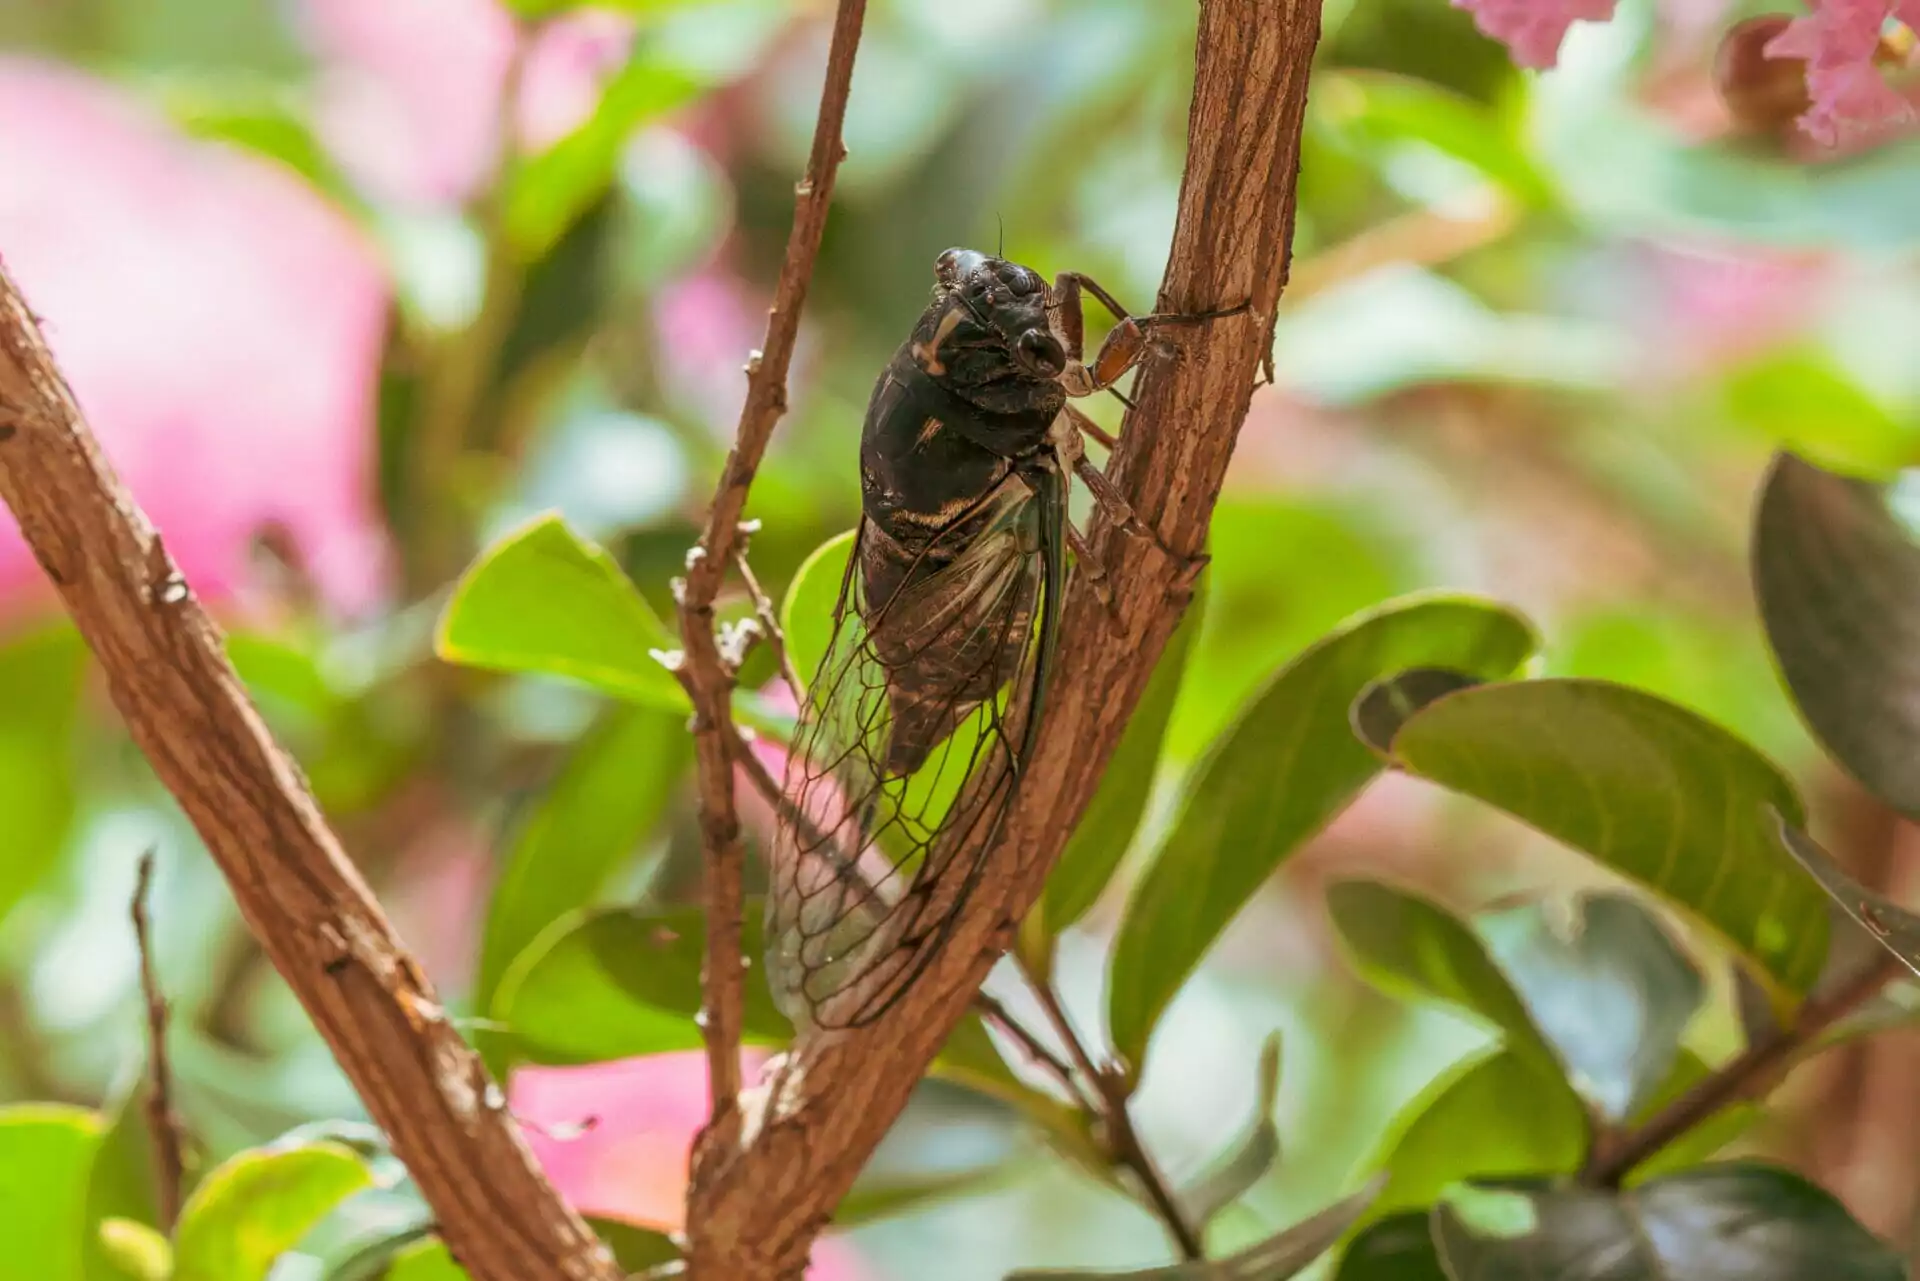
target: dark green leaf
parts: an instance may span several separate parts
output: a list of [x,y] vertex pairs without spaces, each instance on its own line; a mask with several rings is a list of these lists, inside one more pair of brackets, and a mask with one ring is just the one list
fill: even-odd
[[1375,986],[1392,995],[1415,1000],[1438,1000],[1481,1018],[1503,1034],[1508,1049],[1549,1074],[1563,1071],[1518,993],[1487,952],[1485,945],[1465,924],[1438,905],[1418,895],[1373,882],[1352,880],[1333,884],[1327,892],[1328,911],[1356,969]]
[[1911,970],[1920,975],[1920,917],[1849,876],[1823,849],[1801,830],[1775,816],[1783,845],[1844,911]]
[[88,653],[75,631],[64,624],[15,637],[0,650],[0,851],[0,922],[55,864],[66,842],[75,809],[74,757],[81,682]]
[[1510,673],[1532,650],[1535,638],[1523,619],[1499,606],[1471,599],[1442,597],[1397,601],[1357,617],[1283,667],[1215,745],[1199,768],[1169,838],[1133,890],[1114,948],[1110,974],[1108,1016],[1115,1047],[1126,1062],[1139,1065],[1158,1017],[1220,933],[1281,863],[1347,805],[1379,772],[1380,760],[1353,737],[1347,709],[1362,688],[1379,676],[1413,666],[1438,665],[1495,677]]
[[1359,1190],[1277,1234],[1225,1259],[1195,1261],[1120,1273],[1088,1271],[1022,1271],[1008,1274],[1007,1281],[1284,1281],[1299,1274],[1327,1252],[1365,1211],[1381,1190],[1378,1179]]
[[[574,131],[543,152],[518,165],[506,184],[504,222],[508,241],[524,261],[538,260],[612,184],[620,151],[633,131],[687,103],[704,87],[702,79],[666,59],[643,37],[625,67],[605,85],[592,115]],[[547,7],[545,0],[521,0]]]
[[691,707],[679,682],[649,651],[672,649],[674,640],[606,550],[576,536],[556,514],[532,521],[494,545],[463,574],[440,620],[435,651],[446,661],[494,670],[552,675],[581,681],[622,699],[682,713]]
[[0,1281],[83,1281],[82,1251],[88,1173],[104,1129],[102,1119],[91,1111],[59,1105],[23,1104],[0,1109],[0,1242]]
[[1456,1188],[1436,1207],[1433,1233],[1449,1275],[1459,1281],[1683,1281],[1898,1281],[1906,1275],[1901,1259],[1859,1225],[1829,1194],[1786,1170],[1745,1163],[1704,1168],[1650,1182],[1622,1195],[1583,1188]]
[[1577,896],[1565,920],[1535,904],[1475,921],[1505,972],[1517,988],[1538,1027],[1565,1066],[1573,1086],[1609,1119],[1626,1119],[1657,1090],[1673,1068],[1683,1034],[1705,995],[1702,975],[1653,915],[1631,896],[1616,892]]
[[636,845],[655,828],[691,758],[691,742],[681,714],[652,707],[616,707],[585,737],[526,822],[515,841],[491,899],[474,998],[476,1008],[487,1009],[509,964],[545,929],[568,912],[590,903]]
[[278,1258],[293,1247],[344,1200],[372,1185],[371,1173],[365,1161],[349,1149],[329,1142],[292,1147],[270,1146],[243,1151],[209,1173],[184,1206],[176,1234],[176,1281],[264,1281]]
[[1352,1240],[1342,1253],[1334,1281],[1451,1281],[1442,1268],[1431,1233],[1429,1212],[1423,1209],[1398,1213],[1374,1222]]
[[1920,544],[1915,540],[1910,485],[1885,486],[1837,476],[1784,451],[1777,455],[1759,498],[1752,540],[1753,576],[1762,619],[1784,679],[1807,723],[1840,764],[1891,805],[1910,815],[1920,815],[1920,679],[1913,658],[1920,650]]
[[1277,1030],[1263,1043],[1258,1066],[1254,1115],[1244,1134],[1232,1143],[1212,1168],[1177,1193],[1188,1221],[1204,1233],[1208,1223],[1248,1192],[1273,1166],[1280,1156],[1279,1132],[1273,1117],[1280,1081],[1282,1042]]
[[1352,706],[1350,720],[1355,734],[1377,753],[1388,754],[1393,739],[1408,719],[1432,701],[1483,682],[1469,675],[1443,668],[1414,668],[1372,683],[1363,690]]
[[[507,970],[496,992],[491,1014],[512,1036],[514,1054],[540,1064],[577,1064],[700,1047],[703,1039],[694,1018],[702,1005],[700,976],[706,943],[704,913],[698,908],[661,913],[622,908],[575,914],[556,923],[531,944]],[[774,1008],[757,964],[745,976],[745,1034],[750,1044],[784,1043],[791,1031]],[[743,956],[761,956],[760,913],[749,909],[743,924]]]
[[1092,908],[1131,846],[1149,800],[1169,719],[1184,677],[1188,656],[1205,610],[1206,578],[1204,574],[1184,617],[1166,647],[1083,816],[1049,876],[1038,908],[1045,933],[1055,937]]
[[1381,1168],[1391,1176],[1371,1214],[1382,1216],[1396,1210],[1430,1205],[1447,1185],[1466,1178],[1538,1173],[1572,1173],[1585,1161],[1589,1140],[1589,1121],[1583,1105],[1558,1071],[1549,1071],[1503,1047],[1468,1059],[1435,1081],[1400,1111],[1369,1168]]
[[627,1272],[638,1274],[651,1267],[678,1259],[679,1253],[669,1238],[662,1233],[638,1225],[599,1216],[587,1216],[588,1223],[613,1253],[617,1263]]
[[1408,771],[1494,805],[1658,893],[1716,931],[1754,964],[1776,1003],[1789,1006],[1816,978],[1826,951],[1827,923],[1820,897],[1797,871],[1761,810],[1769,803],[1797,820],[1802,812],[1798,795],[1779,769],[1741,740],[1683,708],[1635,690],[1594,680],[1536,680],[1477,687],[1446,696],[1411,717],[1392,743],[1393,760]]

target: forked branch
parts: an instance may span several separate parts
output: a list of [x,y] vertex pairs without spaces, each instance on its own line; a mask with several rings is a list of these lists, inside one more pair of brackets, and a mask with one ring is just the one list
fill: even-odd
[[[781,1097],[770,1099],[764,1086],[742,1094],[737,1141],[704,1143],[696,1153],[689,1196],[688,1239],[690,1272],[701,1281],[788,1281],[801,1275],[813,1239],[891,1123],[1028,909],[1088,801],[1190,593],[1197,558],[1262,361],[1271,348],[1273,319],[1287,268],[1309,68],[1318,39],[1319,9],[1314,0],[1202,0],[1187,164],[1171,258],[1155,311],[1193,314],[1250,302],[1249,313],[1212,323],[1183,340],[1179,359],[1147,370],[1108,474],[1172,556],[1096,520],[1090,543],[1110,573],[1122,637],[1116,641],[1105,608],[1077,585],[1068,598],[1061,648],[1072,666],[1054,689],[1020,801],[987,859],[979,887],[940,955],[905,998],[869,1027],[830,1036],[804,1036],[792,1050]],[[713,527],[731,528],[738,505]]]

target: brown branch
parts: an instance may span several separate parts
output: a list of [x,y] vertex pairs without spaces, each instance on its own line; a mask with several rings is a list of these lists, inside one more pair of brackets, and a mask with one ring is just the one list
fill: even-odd
[[1812,1041],[1906,970],[1893,954],[1882,951],[1849,979],[1836,985],[1830,994],[1808,1000],[1790,1026],[1761,1038],[1663,1108],[1640,1127],[1610,1142],[1598,1143],[1582,1175],[1582,1182],[1601,1187],[1617,1187],[1634,1169],[1730,1105],[1757,1097],[1771,1087]]
[[153,961],[149,916],[149,903],[155,860],[152,848],[142,853],[130,913],[138,951],[141,985],[146,1008],[149,1058],[149,1082],[145,1113],[153,1144],[159,1221],[161,1232],[171,1235],[182,1207],[183,1166],[181,1129],[172,1105],[171,1069],[166,1044],[168,1005],[160,988]]
[[1219,320],[1183,337],[1180,358],[1148,369],[1111,464],[1111,478],[1175,557],[1096,520],[1090,543],[1109,569],[1121,636],[1091,593],[1076,583],[1067,602],[1061,651],[1075,656],[1071,678],[1054,685],[1027,780],[997,844],[988,852],[973,901],[911,992],[870,1027],[797,1041],[772,1099],[765,1084],[742,1098],[742,1142],[701,1145],[693,1162],[688,1221],[690,1270],[701,1281],[790,1281],[801,1274],[811,1244],[1013,935],[1085,806],[1191,593],[1193,569],[1180,558],[1199,554],[1271,331],[1287,264],[1309,67],[1318,38],[1319,8],[1312,0],[1202,0],[1187,165],[1167,274],[1154,310],[1189,314],[1252,300],[1251,314]]
[[678,673],[694,705],[708,941],[703,966],[703,1029],[709,1068],[711,1117],[695,1146],[731,1146],[739,1134],[740,1051],[743,1010],[742,980],[743,848],[735,802],[727,728],[731,723],[730,701],[736,673],[723,656],[715,634],[713,606],[728,567],[743,544],[742,519],[748,492],[775,426],[787,409],[786,385],[804,301],[824,231],[837,170],[844,153],[841,138],[854,61],[864,17],[865,0],[840,0],[834,22],[815,134],[804,177],[796,188],[796,211],[762,346],[747,362],[749,385],[733,448],[726,461],[704,533],[689,557],[686,578],[676,585],[683,647]]
[[400,943],[367,886],[326,825],[297,767],[272,738],[225,656],[223,636],[193,595],[151,525],[111,471],[11,278],[0,269],[0,493],[99,663],[109,691],[133,738],[196,829],[230,885],[245,921],[301,1003],[432,1208],[450,1250],[477,1281],[525,1281],[530,1277],[614,1281],[618,1274],[600,1242],[546,1183],[479,1059],[447,1019],[428,981]]

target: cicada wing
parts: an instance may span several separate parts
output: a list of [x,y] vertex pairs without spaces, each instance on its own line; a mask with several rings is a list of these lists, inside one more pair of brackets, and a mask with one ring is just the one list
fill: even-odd
[[887,578],[893,545],[867,521],[857,533],[828,651],[806,696],[788,760],[786,796],[772,852],[767,934],[769,978],[777,1003],[798,1027],[846,1028],[870,1021],[891,1005],[932,960],[977,880],[979,856],[1013,799],[1057,614],[1061,550],[1051,505],[1062,500],[1058,487],[1042,483],[1040,496],[1018,482],[997,498],[992,519],[938,535],[918,556],[942,568],[906,578],[882,600],[869,600],[870,583]]

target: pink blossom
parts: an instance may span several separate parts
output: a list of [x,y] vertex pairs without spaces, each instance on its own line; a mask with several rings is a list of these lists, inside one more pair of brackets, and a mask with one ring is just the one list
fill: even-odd
[[1616,0],[1451,0],[1455,7],[1472,12],[1480,32],[1507,45],[1518,65],[1542,70],[1555,66],[1559,48],[1570,25],[1577,20],[1603,22],[1612,19]]
[[[47,337],[115,470],[154,520],[192,586],[209,598],[229,597],[249,580],[252,537],[270,521],[284,526],[330,604],[348,611],[368,607],[382,591],[385,549],[372,482],[374,384],[385,322],[386,292],[375,254],[347,222],[284,168],[229,148],[189,141],[105,85],[82,74],[16,59],[0,64],[0,256],[43,323]],[[0,517],[0,593],[32,590],[42,577],[9,519]]]
[[[517,1070],[510,1081],[509,1104],[514,1115],[528,1124],[527,1141],[556,1189],[581,1212],[673,1233],[683,1228],[688,1159],[692,1143],[710,1108],[704,1052],[688,1051],[574,1067],[528,1067]],[[807,1274],[811,1281],[856,1281],[865,1274],[855,1253],[830,1236],[817,1242]],[[747,1050],[742,1057],[746,1079],[751,1080],[769,1055],[763,1050]]]
[[[322,63],[318,112],[321,135],[360,182],[387,199],[422,205],[456,204],[472,196],[491,173],[499,151],[500,100],[517,32],[510,14],[494,0],[305,0],[308,37]],[[632,19],[606,11],[584,10],[547,24],[526,55],[518,96],[516,127],[520,144],[536,151],[576,128],[594,109],[602,83],[625,59],[633,33]]]
[[1912,26],[1920,26],[1920,0],[1818,0],[1812,13],[1794,20],[1764,47],[1769,57],[1804,61],[1811,106],[1798,122],[1808,135],[1824,146],[1834,147],[1856,133],[1869,132],[1910,119],[1912,106],[1890,87],[1876,65],[1882,30],[1890,15]]
[[738,280],[717,265],[662,288],[654,304],[654,324],[665,357],[659,364],[670,393],[687,401],[718,430],[730,431],[745,399],[746,383],[743,365],[752,349],[759,345],[765,328],[764,313]]

